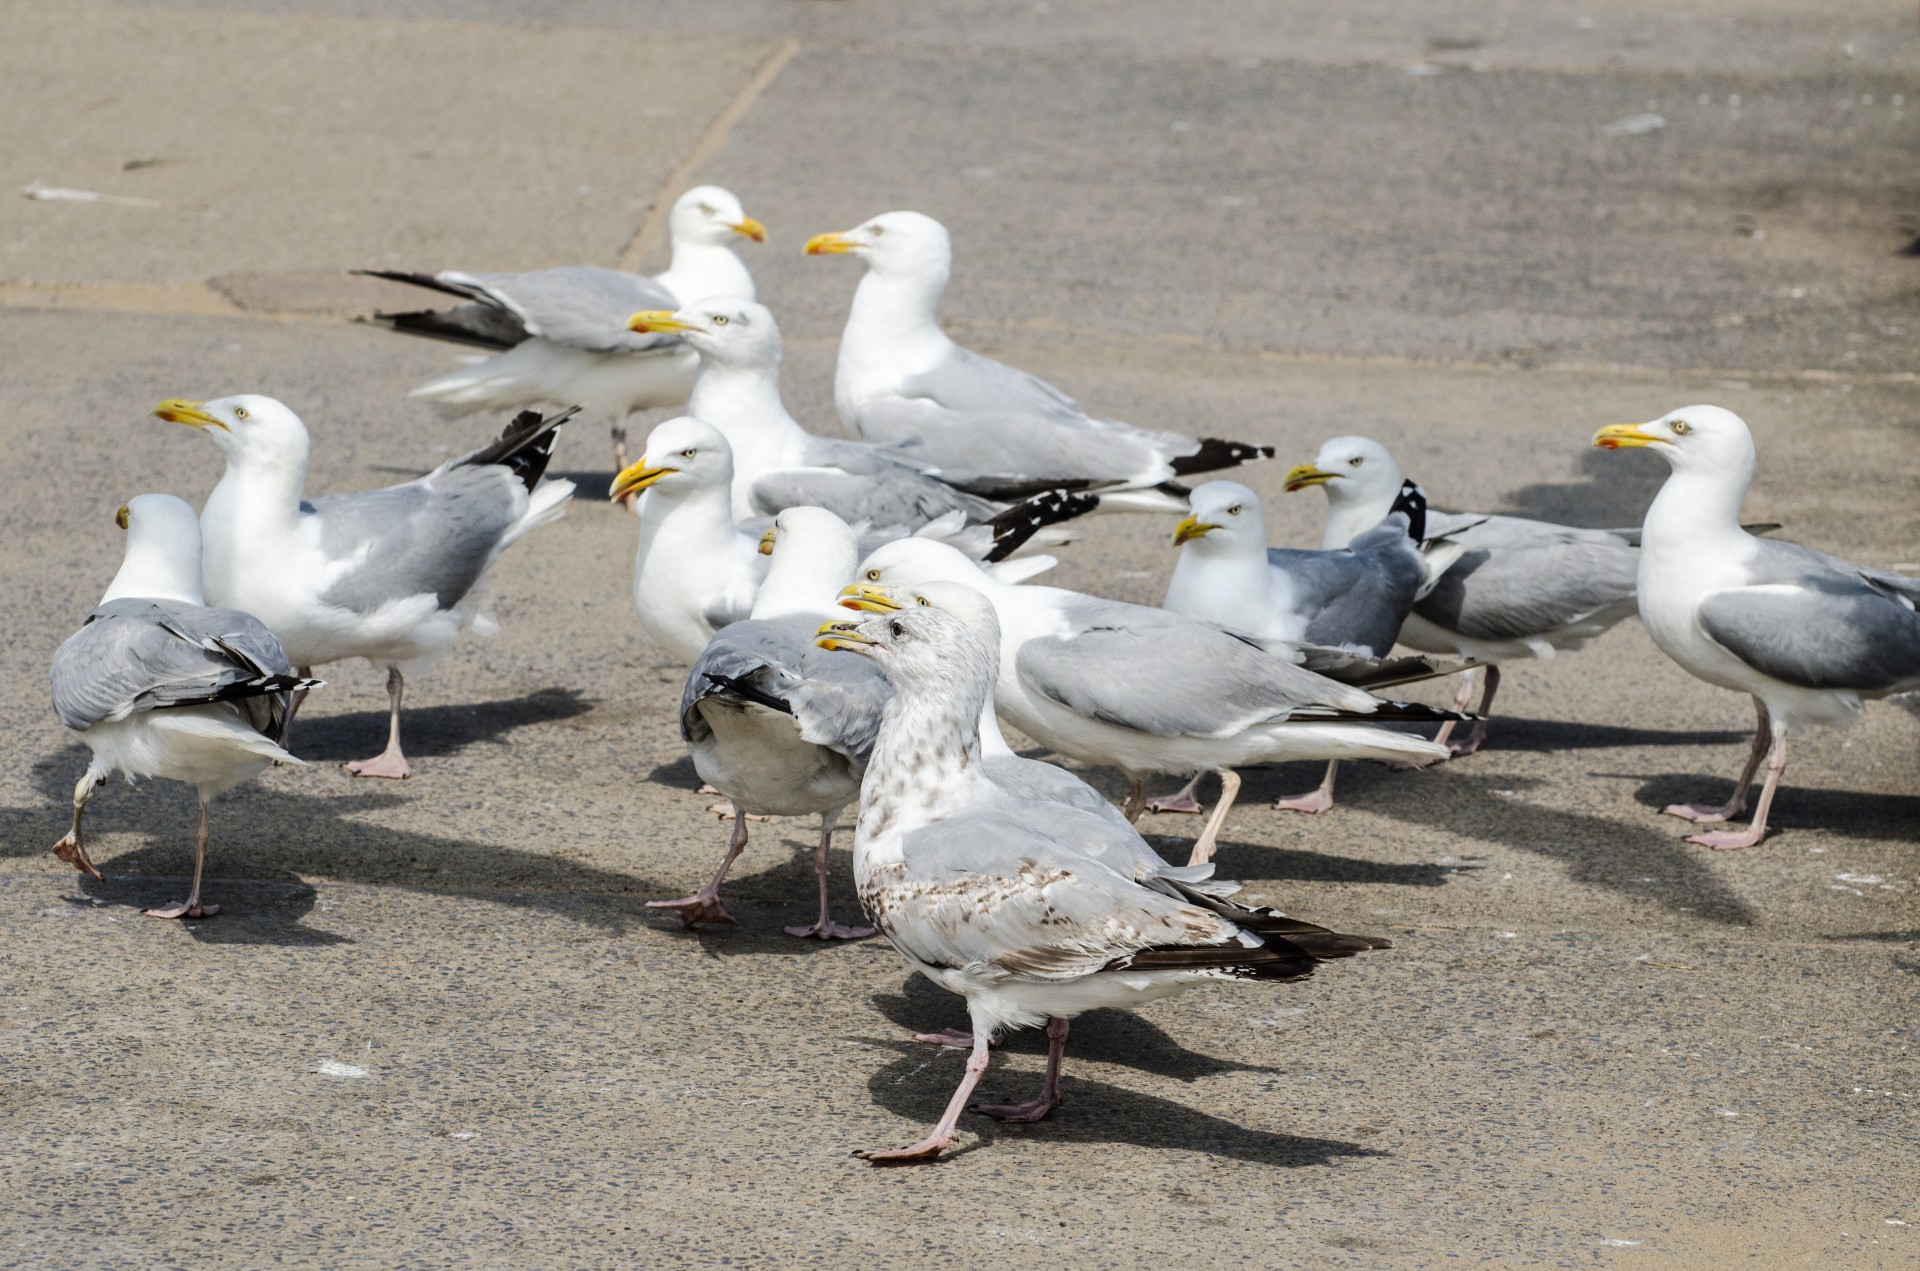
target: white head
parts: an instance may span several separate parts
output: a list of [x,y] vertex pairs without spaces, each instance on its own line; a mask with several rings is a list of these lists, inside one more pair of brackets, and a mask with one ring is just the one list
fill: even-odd
[[1401,471],[1389,452],[1377,442],[1360,436],[1335,437],[1324,443],[1313,463],[1295,467],[1286,474],[1285,489],[1290,493],[1315,485],[1323,487],[1330,502],[1337,506],[1348,504],[1380,505],[1383,513],[1398,495],[1404,480]]
[[814,236],[804,247],[808,255],[851,253],[861,259],[870,272],[880,276],[939,280],[943,285],[951,270],[951,242],[947,229],[933,218],[911,211],[896,211],[874,217],[854,229],[839,233],[825,233]]
[[699,354],[704,364],[719,364],[777,371],[781,355],[780,331],[770,310],[755,301],[733,297],[707,297],[673,312],[643,310],[629,318],[629,329],[639,332],[663,331],[676,334]]
[[989,594],[998,583],[979,564],[952,546],[925,538],[907,537],[883,544],[859,563],[856,581],[890,587],[916,587],[935,582],[958,582]]
[[1673,411],[1650,423],[1612,425],[1598,430],[1592,443],[1601,449],[1648,448],[1661,455],[1677,473],[1736,476],[1743,491],[1755,468],[1755,451],[1750,432],[1744,421],[1731,411],[1711,405],[1696,405]]
[[165,599],[203,606],[201,536],[198,517],[191,506],[175,496],[158,493],[139,495],[117,510],[115,521],[126,533],[124,561],[101,602],[125,598]]
[[835,622],[823,628],[816,641],[822,648],[858,654],[873,662],[894,687],[897,703],[932,703],[936,712],[961,729],[972,730],[993,687],[996,671],[994,656],[957,615],[929,605],[872,614],[859,622]]
[[658,425],[648,436],[644,455],[615,476],[609,497],[616,501],[637,490],[658,489],[660,498],[673,502],[703,490],[717,490],[729,498],[733,473],[733,460],[730,446],[718,429],[692,416],[681,416]]
[[742,236],[756,242],[764,242],[765,228],[746,214],[738,198],[730,192],[717,186],[705,185],[689,190],[676,200],[669,215],[669,231],[675,248],[685,245],[727,245]]
[[771,618],[796,613],[820,613],[832,610],[837,593],[851,580],[858,562],[858,541],[852,529],[834,513],[818,507],[803,506],[784,509],[762,537],[760,550],[773,558],[750,613],[753,618]]
[[1256,555],[1264,561],[1267,544],[1262,508],[1258,496],[1249,488],[1233,481],[1215,480],[1198,485],[1189,496],[1190,515],[1179,523],[1173,534],[1173,545],[1204,554]]
[[159,419],[194,427],[214,441],[232,467],[264,468],[304,476],[310,449],[309,433],[300,418],[288,407],[273,398],[255,394],[241,394],[203,402],[175,398],[161,402],[152,412]]
[[866,613],[888,613],[907,608],[936,608],[952,614],[961,620],[980,642],[997,658],[1001,635],[997,612],[990,601],[976,589],[959,582],[933,581],[913,586],[888,587],[857,581],[841,591],[838,602],[843,608]]

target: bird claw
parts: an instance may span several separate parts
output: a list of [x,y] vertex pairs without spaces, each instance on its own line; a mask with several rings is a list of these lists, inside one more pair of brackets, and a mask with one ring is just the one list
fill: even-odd
[[147,916],[163,919],[198,919],[209,918],[220,913],[220,906],[196,902],[181,901],[166,905],[147,909],[142,912]]
[[853,1155],[876,1166],[891,1166],[932,1162],[951,1139],[947,1138],[928,1138],[905,1149],[893,1150],[856,1150]]
[[1333,795],[1320,789],[1306,795],[1280,799],[1273,806],[1275,810],[1288,811],[1310,814],[1316,814],[1328,811],[1335,806],[1335,800]]
[[71,865],[79,871],[90,875],[96,879],[104,879],[103,875],[91,860],[80,838],[71,832],[53,845],[51,852],[58,858]]
[[1724,823],[1745,809],[1743,805],[1710,806],[1697,804],[1674,804],[1662,809],[1662,813],[1699,824]]
[[396,752],[389,751],[370,760],[352,761],[343,764],[343,769],[353,776],[401,780],[410,779],[413,773],[404,756]]
[[1185,796],[1177,794],[1148,800],[1145,805],[1145,811],[1158,814],[1201,814],[1206,808],[1191,796]]
[[1056,1096],[1050,1098],[1043,1096],[1031,1100],[1008,1104],[974,1105],[968,1110],[1009,1123],[1032,1123],[1041,1120],[1064,1101],[1064,1097]]
[[1764,837],[1764,829],[1756,830],[1751,827],[1744,831],[1725,831],[1687,836],[1684,841],[1718,851],[1736,850],[1756,846]]
[[784,933],[797,938],[828,940],[857,940],[873,936],[877,929],[873,927],[850,927],[825,918],[809,926],[783,926]]
[[690,928],[700,923],[731,924],[736,920],[723,909],[716,896],[697,893],[680,899],[647,902],[646,907],[650,909],[663,909],[676,911],[685,926]]

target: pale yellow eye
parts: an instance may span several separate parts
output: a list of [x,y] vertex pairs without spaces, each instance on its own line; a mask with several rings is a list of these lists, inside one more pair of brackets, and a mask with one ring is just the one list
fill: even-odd
[[1241,514],[1242,510],[1242,505],[1233,505],[1226,509],[1228,515],[1233,516],[1237,516]]
[[688,459],[694,459],[698,453],[696,448],[689,448],[680,452],[681,457]]
[[249,418],[249,413],[246,408],[237,405],[234,409],[235,419],[243,421]]
[[925,597],[918,597],[917,602],[918,606],[923,607],[931,607],[930,603]]
[[866,571],[866,578],[872,582],[878,582],[882,576],[882,571],[876,568]]
[[1692,430],[1690,424],[1683,420],[1675,420],[1670,425],[1670,430],[1676,435],[1688,435]]
[[724,326],[729,324],[730,318],[725,314],[713,316],[713,323],[717,326]]
[[876,237],[882,236],[885,232],[885,227],[877,224],[868,227],[868,231],[871,236]]
[[1364,461],[1362,457],[1356,456],[1349,460],[1350,467],[1358,467],[1362,465]]

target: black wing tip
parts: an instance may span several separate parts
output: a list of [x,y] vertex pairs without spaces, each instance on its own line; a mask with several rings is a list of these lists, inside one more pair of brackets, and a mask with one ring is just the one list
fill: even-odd
[[507,467],[521,480],[530,492],[537,486],[549,463],[558,430],[583,409],[575,404],[548,416],[531,409],[518,412],[502,431],[495,442],[463,458],[456,466],[478,466],[495,465]]
[[746,700],[789,715],[793,714],[791,704],[749,683],[743,679],[706,671],[705,676],[709,683],[719,687]]
[[1245,443],[1210,437],[1199,439],[1198,448],[1192,453],[1174,458],[1171,462],[1172,471],[1181,476],[1210,471],[1273,458],[1276,452],[1274,446]]
[[1041,492],[999,513],[989,522],[994,546],[985,559],[986,563],[994,563],[1005,559],[1031,539],[1042,527],[1071,520],[1094,511],[1100,506],[1099,497],[1070,489],[1056,488]]

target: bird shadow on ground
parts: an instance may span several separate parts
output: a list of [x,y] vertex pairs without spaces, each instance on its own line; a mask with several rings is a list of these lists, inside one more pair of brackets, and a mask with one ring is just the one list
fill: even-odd
[[[1855,791],[1782,785],[1778,788],[1769,819],[1768,843],[1778,834],[1795,829],[1817,829],[1826,833],[1876,840],[1913,841],[1920,826],[1920,796],[1875,794]],[[1676,803],[1719,803],[1731,796],[1734,786],[1733,778],[1691,773],[1610,773],[1602,775],[1640,781],[1633,798],[1644,806],[1657,810]],[[1745,812],[1733,822],[1737,827],[1747,822]],[[1686,825],[1676,817],[1670,821],[1677,829]]]
[[[979,1148],[989,1147],[1000,1138],[1031,1136],[1058,1144],[1127,1144],[1147,1148],[1197,1152],[1280,1168],[1325,1167],[1341,1159],[1390,1155],[1355,1143],[1248,1129],[1172,1101],[1075,1075],[1073,1046],[1070,1042],[1062,1085],[1065,1105],[1031,1126],[1003,1123],[973,1112],[962,1117],[962,1132],[979,1136]],[[899,1057],[872,1074],[867,1086],[877,1106],[912,1123],[901,1135],[916,1138],[938,1119],[959,1080],[965,1060],[961,1051],[930,1048],[910,1042],[875,1042],[876,1048],[894,1051]],[[1009,1072],[1003,1058],[998,1055],[975,1094],[984,1102],[1031,1097],[1041,1084],[1039,1071]],[[964,1156],[976,1148],[964,1147],[942,1159]]]
[[1503,501],[1510,514],[1583,527],[1612,529],[1641,526],[1649,505],[1670,471],[1664,462],[1639,462],[1596,450],[1581,451],[1578,465],[1582,481],[1563,483],[1537,483],[1511,491]]
[[1830,942],[1867,943],[1897,943],[1920,942],[1920,928],[1902,930],[1874,931],[1840,934],[1829,934],[1821,937]]
[[[657,765],[648,774],[647,779],[649,783],[688,790],[696,790],[703,784],[689,754],[669,763]],[[724,796],[715,795],[711,797],[714,802],[722,800]]]
[[[387,887],[433,895],[462,895],[541,912],[562,908],[572,917],[619,935],[641,924],[641,898],[678,895],[665,884],[546,853],[537,841],[524,848],[369,824],[363,817],[410,801],[410,793],[356,783],[324,786],[331,793],[311,793],[308,770],[274,771],[213,802],[204,898],[223,907],[215,920],[186,924],[198,939],[211,943],[314,944],[341,939],[301,924],[314,902],[314,889],[302,876],[317,875],[346,884]],[[181,898],[194,864],[193,834],[198,810],[192,790],[178,783],[154,780],[131,788],[117,781],[97,793],[87,815],[95,861],[109,878],[101,882],[76,871],[68,875],[77,895],[145,907]],[[87,752],[77,744],[35,761],[32,778],[46,799],[39,807],[0,807],[0,857],[33,858],[46,853],[69,824],[72,779],[86,767]],[[103,850],[100,835],[134,835],[132,850]],[[262,913],[245,915],[255,887],[262,888]],[[48,855],[49,868],[69,869]]]
[[[206,900],[221,905],[220,914],[213,919],[188,921],[181,924],[200,943],[214,945],[261,945],[279,947],[321,946],[352,943],[349,937],[303,925],[318,899],[315,887],[298,881],[285,883],[250,880],[231,882],[208,881],[205,886]],[[75,871],[69,876],[77,891],[59,896],[57,901],[79,912],[98,911],[129,922],[163,921],[146,917],[142,911],[165,901],[182,899],[186,891],[186,878],[112,874],[100,881]],[[40,886],[36,876],[11,875],[0,881],[0,887]]]
[[[806,955],[856,942],[814,940],[788,935],[782,928],[810,924],[816,915],[817,897],[813,861],[814,835],[811,828],[799,835],[780,835],[780,825],[750,824],[748,846],[739,861],[757,866],[757,872],[729,878],[721,887],[721,902],[735,922],[686,928],[671,910],[646,910],[651,925],[668,932],[682,932],[712,958],[752,955]],[[833,919],[850,926],[868,926],[852,888],[851,848],[836,846],[829,852],[829,900]],[[681,894],[689,893],[708,878],[725,853],[726,834],[717,828],[711,862],[701,862],[705,870],[692,870]],[[792,823],[797,826],[809,823],[796,818]]]
[[[611,466],[612,456],[608,454],[608,468],[591,471],[570,471],[558,472],[550,471],[546,474],[548,479],[562,479],[572,481],[576,487],[574,501],[584,500],[601,503],[609,503],[613,480],[616,475]],[[629,447],[630,458],[637,459],[641,456],[630,440]],[[644,445],[644,433],[636,439]],[[619,512],[626,514],[626,510],[620,507]]]
[[[1200,1054],[1182,1047],[1164,1031],[1132,1011],[1095,1010],[1072,1020],[1068,1055],[1130,1067],[1160,1076],[1190,1083],[1202,1077],[1231,1072],[1284,1073],[1285,1068],[1247,1063]],[[969,1029],[970,1025],[963,1000],[916,974],[905,979],[898,993],[874,993],[869,1000],[879,1012],[908,1033],[936,1031],[945,1028]],[[1045,1054],[1048,1045],[1043,1030],[1026,1029],[1008,1033],[995,1054]],[[930,1052],[934,1047],[915,1043]]]
[[[573,688],[552,687],[511,699],[404,709],[402,723],[402,743],[410,757],[448,756],[478,742],[494,742],[517,728],[577,717],[593,710],[595,705]],[[298,757],[314,763],[338,763],[372,756],[386,744],[390,713],[380,710],[296,718],[292,734],[292,749]]]

